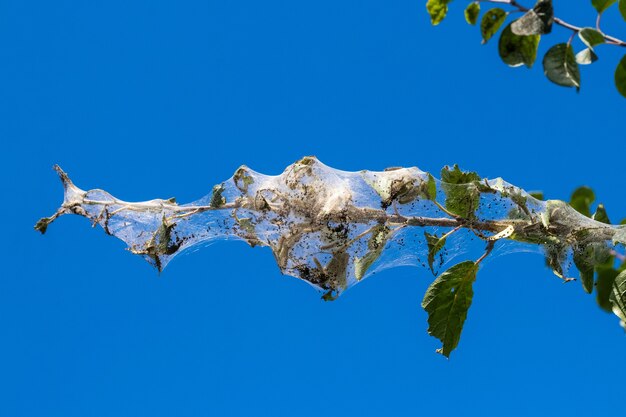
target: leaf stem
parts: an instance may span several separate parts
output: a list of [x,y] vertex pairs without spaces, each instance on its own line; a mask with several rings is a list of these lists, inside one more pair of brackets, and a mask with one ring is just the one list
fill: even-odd
[[475,264],[478,265],[491,253],[495,245],[495,241],[488,241],[485,252],[479,259],[475,261]]

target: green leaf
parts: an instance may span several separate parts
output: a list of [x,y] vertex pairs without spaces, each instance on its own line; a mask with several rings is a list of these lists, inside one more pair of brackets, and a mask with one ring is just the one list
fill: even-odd
[[621,60],[618,65],[615,72],[615,84],[617,89],[622,96],[626,97],[626,54]]
[[426,232],[424,232],[427,244],[428,250],[428,261],[429,267],[432,273],[435,274],[433,265],[435,260],[435,257],[440,250],[444,247],[446,242],[446,238],[442,236],[443,237],[437,237],[436,235],[432,235]]
[[477,2],[471,2],[467,7],[464,12],[465,18],[468,24],[472,25],[476,25],[480,12],[480,4]]
[[437,192],[436,180],[435,179],[429,172],[428,175],[428,180],[425,185],[425,187],[423,193],[425,197],[429,200],[433,201],[436,200]]
[[448,165],[441,170],[441,181],[450,184],[469,184],[482,179],[476,172],[470,171],[462,171],[456,163],[451,169]]
[[509,24],[502,32],[499,41],[499,54],[503,62],[512,67],[524,65],[531,68],[536,59],[537,51],[540,39],[540,35],[519,36],[513,33],[511,28],[512,24]]
[[475,280],[479,265],[472,261],[466,261],[453,266],[438,277],[429,287],[422,302],[422,306],[428,314],[429,334],[439,339],[444,346],[436,351],[449,358],[451,352],[455,349],[459,342],[465,320],[473,298],[473,290],[472,285]]
[[488,11],[482,18],[480,27],[483,40],[481,41],[484,45],[499,29],[506,19],[507,13],[503,9],[499,8],[495,8]]
[[543,61],[544,72],[549,80],[558,85],[566,87],[573,87],[580,88],[580,75],[578,66],[571,45],[564,43],[560,43],[549,49],[545,55]]
[[576,246],[574,249],[574,262],[579,271],[584,291],[590,294],[593,290],[594,282],[594,272],[596,267],[607,263],[611,257],[609,247],[603,243],[593,243],[582,246]]
[[448,10],[448,3],[452,0],[428,0],[426,6],[428,12],[430,16],[432,25],[438,25],[446,17]]
[[534,192],[529,192],[529,195],[534,198],[538,200],[543,201],[544,199],[544,193],[541,191],[536,191]]
[[607,265],[596,267],[597,276],[596,285],[596,300],[599,306],[604,310],[608,312],[612,312],[612,304],[610,299],[613,289],[613,284],[619,272],[612,267]]
[[592,217],[594,220],[607,224],[611,224],[605,208],[603,204],[599,204],[595,212]]
[[572,194],[570,198],[570,206],[580,213],[588,217],[591,217],[590,206],[595,200],[595,194],[591,187],[583,186],[576,189]]
[[603,35],[598,31],[592,28],[584,28],[578,32],[578,35],[581,40],[588,48],[592,49],[597,45],[605,43],[605,39]]
[[613,312],[620,318],[622,327],[626,327],[626,270],[620,273],[615,279],[613,285],[613,291],[611,297],[611,301],[613,305]]
[[554,16],[553,6],[551,0],[538,0],[535,6],[530,10],[526,12],[523,16],[512,23],[511,29],[514,34],[520,36],[536,35],[547,34],[551,32]]
[[576,54],[575,59],[578,64],[583,65],[588,65],[593,63],[597,61],[598,60],[598,56],[596,54],[593,50],[589,48],[585,48],[578,53]]
[[361,258],[355,258],[354,265],[356,279],[361,280],[371,266],[380,256],[391,234],[391,230],[387,227],[383,225],[377,225],[372,228],[368,242],[368,252]]
[[596,30],[592,28],[584,28],[577,33],[581,41],[588,47],[576,54],[576,63],[583,65],[587,65],[592,63],[598,60],[598,56],[595,54],[594,47],[600,44],[605,43],[605,39],[603,34]]
[[619,0],[618,8],[624,20],[626,21],[626,0]]
[[441,185],[446,195],[446,200],[445,205],[447,210],[463,218],[468,219],[473,218],[475,210],[477,209],[480,201],[480,193],[477,187],[474,183],[480,181],[481,178],[475,172],[461,171],[457,164],[451,168],[446,166],[441,171]]
[[592,4],[599,14],[603,13],[606,9],[616,2],[616,0],[592,0]]

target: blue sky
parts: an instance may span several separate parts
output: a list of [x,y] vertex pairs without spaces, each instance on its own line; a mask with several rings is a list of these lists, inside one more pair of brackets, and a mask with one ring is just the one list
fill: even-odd
[[[624,101],[612,86],[612,73],[623,51],[599,47],[600,62],[583,69],[581,93],[550,85],[538,64],[533,70],[508,68],[498,60],[495,40],[481,47],[479,31],[462,20],[463,1],[453,2],[449,18],[437,28],[431,27],[422,1],[244,1],[236,2],[211,1],[3,2],[0,6],[0,128],[3,180],[0,300],[0,416],[305,416],[614,415],[623,405],[622,375],[626,372],[626,339],[615,317],[600,311],[577,283],[564,285],[545,268],[540,255],[518,254],[497,258],[480,271],[461,344],[450,361],[434,353],[439,343],[426,334],[426,315],[418,305],[431,278],[426,270],[406,268],[387,269],[350,290],[336,302],[325,304],[308,284],[280,275],[269,250],[252,249],[241,243],[219,243],[176,259],[160,277],[147,263],[123,250],[123,245],[74,215],[61,218],[43,238],[31,229],[37,218],[54,212],[61,200],[61,188],[50,166],[58,162],[82,188],[103,188],[128,201],[175,196],[182,203],[201,197],[243,163],[263,173],[276,173],[304,155],[315,155],[332,167],[353,170],[415,165],[434,172],[453,162],[487,177],[500,176],[527,189],[542,189],[549,198],[567,198],[575,186],[590,184],[615,220],[626,217],[624,185]],[[595,19],[588,1],[555,0],[556,13],[573,23],[592,25]],[[626,27],[614,9],[603,19],[606,31],[626,38]],[[558,28],[541,42],[541,52],[570,35]]]

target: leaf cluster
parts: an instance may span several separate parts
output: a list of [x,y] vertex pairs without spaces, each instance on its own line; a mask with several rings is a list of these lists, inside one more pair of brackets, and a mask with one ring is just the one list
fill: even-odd
[[[578,91],[581,86],[581,71],[580,66],[592,64],[599,59],[595,48],[603,44],[611,44],[625,47],[626,43],[606,35],[600,28],[600,16],[613,4],[618,3],[619,11],[626,22],[626,0],[591,0],[591,5],[595,8],[598,15],[596,28],[587,27],[581,28],[556,20],[552,0],[538,0],[530,10],[513,1],[505,2],[499,1],[494,3],[508,5],[514,9],[507,11],[500,7],[495,7],[488,10],[480,18],[481,4],[489,3],[489,0],[471,2],[465,9],[464,16],[468,24],[475,25],[480,21],[479,27],[484,45],[504,27],[500,34],[498,45],[498,52],[501,59],[505,64],[511,67],[525,66],[531,69],[536,60],[541,37],[552,33],[552,26],[557,22],[572,31],[572,36],[550,47],[543,56],[542,63],[544,73],[548,80],[559,86],[574,88]],[[441,24],[448,12],[449,0],[427,0],[427,9],[433,25]],[[614,81],[617,91],[626,98],[626,54],[615,68]],[[511,12],[525,12],[522,16],[504,26]],[[576,53],[573,43],[576,34],[583,47]]]

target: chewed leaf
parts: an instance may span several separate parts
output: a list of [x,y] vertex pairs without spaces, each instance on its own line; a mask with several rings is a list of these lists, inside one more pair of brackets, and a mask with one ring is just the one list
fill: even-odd
[[502,25],[506,19],[507,13],[503,9],[499,8],[495,8],[488,11],[483,17],[481,21],[481,27],[480,27],[483,40],[482,41],[483,44],[488,42],[488,40],[492,38]]
[[430,269],[433,274],[435,274],[433,265],[435,260],[435,257],[439,252],[445,245],[446,239],[445,235],[441,237],[437,237],[436,235],[432,235],[426,232],[425,231],[425,235],[428,248],[428,264]]

